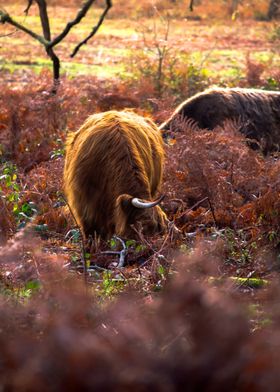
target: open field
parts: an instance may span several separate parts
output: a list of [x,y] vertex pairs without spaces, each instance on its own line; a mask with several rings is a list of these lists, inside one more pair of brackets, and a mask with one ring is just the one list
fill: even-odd
[[[259,62],[270,69],[277,68],[280,62],[279,45],[273,38],[276,28],[275,23],[259,22],[248,20],[234,20],[194,21],[184,19],[174,20],[170,21],[170,29],[167,45],[173,49],[177,56],[188,56],[189,60],[196,66],[207,70],[209,76],[224,80],[238,80],[245,77],[247,55],[250,54],[251,59]],[[119,19],[108,19],[101,28],[97,36],[84,47],[74,59],[70,59],[70,54],[80,37],[85,35],[90,30],[97,15],[96,11],[73,30],[66,39],[58,46],[57,51],[63,63],[63,71],[70,77],[83,74],[104,78],[125,76],[130,71],[128,66],[134,56],[146,49],[155,39],[153,31],[154,22],[157,27],[159,40],[163,39],[165,32],[165,23],[157,16],[153,19],[142,18],[137,20]],[[39,73],[45,67],[51,67],[43,49],[38,42],[21,32],[17,32],[9,37],[0,37],[0,68],[13,71],[28,67]],[[50,13],[54,36],[64,28],[66,20],[59,15],[74,14],[74,10],[57,7]],[[26,18],[22,14],[21,8],[11,6],[7,9],[13,15],[20,15],[17,20],[25,23],[26,27],[31,28],[38,32],[40,31],[40,22],[39,17],[32,14]],[[10,27],[4,27],[1,34],[7,34],[14,29]],[[146,42],[142,39],[144,30]]]
[[[62,182],[66,133],[78,129],[90,114],[107,110],[131,108],[159,124],[166,120],[180,101],[211,86],[232,87],[237,86],[280,91],[280,25],[275,22],[256,21],[244,4],[239,18],[210,17],[194,20],[172,14],[168,34],[166,13],[128,17],[130,10],[119,19],[116,12],[106,20],[95,37],[71,60],[70,55],[76,44],[89,32],[100,10],[91,12],[56,49],[61,61],[61,83],[56,95],[51,93],[52,82],[51,63],[39,43],[8,25],[0,25],[0,310],[0,356],[7,359],[0,371],[0,389],[14,391],[108,390],[163,391],[187,390],[185,385],[191,385],[189,390],[234,391],[276,391],[280,389],[279,368],[279,330],[280,212],[279,151],[265,157],[259,150],[250,149],[235,123],[228,123],[211,131],[196,131],[192,124],[182,124],[181,134],[164,146],[166,155],[162,192],[165,196],[162,206],[172,224],[165,234],[144,237],[139,231],[137,239],[125,238],[126,264],[124,268],[117,268],[121,246],[117,238],[105,241],[95,238],[89,252],[84,252],[81,234],[66,204]],[[75,7],[50,7],[50,18],[53,35],[57,35],[75,14]],[[40,33],[40,21],[33,6],[26,18],[23,14],[24,6],[7,2],[6,10],[26,26]],[[159,51],[164,49],[163,68],[159,71]]]

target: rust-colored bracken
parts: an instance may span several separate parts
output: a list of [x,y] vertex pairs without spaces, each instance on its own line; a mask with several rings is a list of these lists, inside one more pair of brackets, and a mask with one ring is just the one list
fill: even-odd
[[150,202],[155,196],[161,185],[164,155],[163,144],[160,132],[156,126],[150,119],[146,119],[130,111],[110,111],[90,116],[78,131],[69,135],[66,144],[66,158],[64,172],[64,189],[70,207],[85,237],[97,234],[104,238],[108,238],[114,234],[129,237],[133,236],[134,232],[130,225],[137,225],[141,222],[144,234],[150,234],[164,229],[166,224],[166,216],[159,206],[160,199]]

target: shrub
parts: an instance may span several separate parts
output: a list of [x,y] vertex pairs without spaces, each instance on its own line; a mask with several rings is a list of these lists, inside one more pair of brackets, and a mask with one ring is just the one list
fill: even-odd
[[156,9],[154,12],[154,18],[150,26],[142,26],[138,34],[142,34],[143,42],[143,48],[132,54],[128,68],[128,72],[131,76],[132,84],[140,86],[144,83],[146,85],[150,85],[150,92],[158,97],[172,95],[179,99],[184,99],[207,87],[211,82],[208,76],[207,70],[203,68],[203,64],[199,65],[194,64],[187,52],[179,51],[169,43],[171,24],[170,15],[164,16]]

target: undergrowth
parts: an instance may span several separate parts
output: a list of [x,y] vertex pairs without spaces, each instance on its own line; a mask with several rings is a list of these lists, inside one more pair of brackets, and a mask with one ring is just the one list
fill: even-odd
[[215,229],[217,237],[226,238],[225,231],[230,230],[234,233],[234,241],[236,248],[244,248],[243,252],[232,253],[232,258],[238,262],[251,260],[252,254],[256,254],[266,247],[270,248],[278,258],[279,250],[279,220],[280,208],[278,196],[280,190],[278,181],[279,161],[273,157],[264,158],[260,152],[251,150],[247,145],[245,139],[238,131],[238,125],[230,122],[221,128],[217,128],[213,131],[199,131],[194,125],[186,123],[181,124],[181,132],[175,135],[176,139],[170,139],[170,144],[167,150],[168,158],[165,173],[165,182],[164,187],[170,201],[174,200],[167,208],[174,218],[177,225],[184,231],[188,232],[199,231],[207,235],[207,231]]
[[[84,285],[64,271],[64,259],[44,255],[38,249],[30,253],[21,277],[17,271],[17,279],[23,279],[28,275],[33,279],[26,292],[20,290],[7,300],[3,288],[0,303],[1,315],[0,350],[2,361],[0,372],[0,382],[3,390],[16,391],[49,391],[102,389],[112,391],[133,390],[206,390],[249,391],[278,390],[279,380],[279,290],[271,290],[267,296],[265,312],[256,304],[248,309],[237,304],[231,283],[215,289],[204,279],[218,267],[218,256],[208,254],[207,248],[199,247],[189,257],[183,256],[177,261],[176,274],[168,282],[160,296],[146,296],[142,300],[128,284],[122,296],[114,301],[101,302],[90,288],[86,291]],[[18,271],[15,267],[20,250],[33,244],[27,233],[1,251],[1,270]],[[103,288],[110,296],[110,284],[104,280]],[[9,290],[9,274],[6,274],[6,289]],[[254,332],[250,332],[252,319],[254,319]],[[37,285],[39,275],[41,284]]]
[[[113,86],[107,85],[95,79],[80,77],[73,80],[63,79],[59,94],[55,96],[50,95],[47,88],[50,74],[44,73],[36,78],[36,89],[31,85],[22,90],[11,91],[8,84],[2,84],[0,99],[3,110],[0,116],[1,136],[1,210],[2,218],[0,223],[2,243],[22,227],[31,222],[35,226],[38,233],[51,241],[58,241],[58,248],[63,247],[64,237],[75,224],[65,207],[61,180],[62,176],[64,151],[63,144],[68,131],[78,129],[90,113],[114,108],[119,109],[130,106],[140,114],[153,116],[158,122],[166,119],[175,96],[171,92],[160,99],[154,96],[151,90],[134,88],[135,93],[133,99],[127,90],[129,86],[123,82]],[[245,250],[236,252],[236,257],[227,257],[230,261],[242,259],[255,260],[259,250],[266,248],[277,256],[279,239],[279,213],[277,172],[279,172],[279,162],[275,156],[265,158],[259,152],[251,150],[239,132],[238,124],[228,124],[224,127],[216,129],[212,132],[200,131],[190,124],[182,124],[181,131],[166,149],[165,182],[162,190],[167,195],[164,208],[183,234],[195,232],[202,236],[220,237],[227,244],[224,230],[233,230],[237,248]],[[136,260],[140,264],[151,256],[153,247],[161,246],[156,239],[138,253],[131,250],[130,263]],[[184,246],[188,246],[184,238],[177,242]],[[109,265],[111,261],[107,262],[102,256],[101,264]],[[257,76],[258,83],[265,82]],[[78,246],[67,239],[71,246]],[[150,99],[147,106],[147,92]],[[103,250],[109,245],[103,244]],[[143,239],[139,237],[139,245]]]
[[[171,90],[160,99],[152,90],[130,86],[122,81],[113,85],[85,77],[62,81],[60,93],[55,97],[48,93],[50,75],[44,73],[23,89],[12,90],[8,83],[1,82],[0,100],[2,109],[0,116],[1,144],[0,185],[1,189],[0,208],[0,309],[1,313],[0,348],[2,363],[0,370],[0,385],[4,391],[85,390],[185,390],[187,385],[189,390],[275,391],[279,389],[279,293],[276,286],[279,270],[279,155],[265,157],[258,151],[251,150],[240,133],[238,123],[229,123],[211,132],[199,130],[191,123],[181,124],[180,132],[170,136],[166,151],[165,175],[162,192],[166,194],[163,207],[179,232],[171,224],[166,235],[144,238],[140,232],[138,241],[126,240],[127,264],[125,269],[115,268],[119,257],[102,252],[116,249],[116,243],[95,240],[86,261],[88,269],[87,286],[85,290],[79,233],[65,204],[61,183],[64,155],[63,144],[68,131],[78,129],[88,115],[94,112],[116,108],[132,107],[140,114],[152,116],[159,122],[165,120],[175,102]],[[250,80],[264,88],[266,81],[257,69]]]
[[191,59],[190,53],[184,50],[178,50],[172,39],[172,30],[175,24],[168,13],[161,12],[157,7],[154,7],[151,17],[146,25],[141,24],[137,32],[141,38],[143,49],[132,53],[128,62],[127,69],[131,79],[130,84],[140,90],[144,89],[157,98],[161,98],[165,96],[173,96],[175,100],[179,101],[191,96],[207,87],[211,84],[211,79],[208,74],[208,70],[204,66],[203,62],[196,64]]

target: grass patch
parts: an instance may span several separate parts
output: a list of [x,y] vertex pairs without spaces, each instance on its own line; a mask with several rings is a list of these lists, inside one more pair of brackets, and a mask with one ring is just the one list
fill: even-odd
[[[92,65],[76,62],[64,62],[63,67],[61,73],[62,75],[66,74],[71,77],[78,75],[89,75],[96,76],[100,78],[111,78],[119,76],[120,74],[124,75],[124,66],[120,64],[121,65],[113,67],[109,65],[107,66],[101,65]],[[7,71],[13,73],[17,71],[21,71],[27,68],[32,70],[35,74],[41,74],[42,70],[46,68],[52,70],[52,63],[47,60],[37,58],[36,61],[30,63],[26,62],[25,64],[13,62],[6,62],[0,59],[0,70]],[[24,60],[21,61],[24,62]]]

